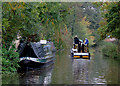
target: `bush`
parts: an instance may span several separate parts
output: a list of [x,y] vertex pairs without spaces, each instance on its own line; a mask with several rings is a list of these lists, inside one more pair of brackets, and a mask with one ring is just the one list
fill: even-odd
[[108,56],[106,57],[117,58],[120,56],[118,52],[117,51],[118,49],[116,44],[110,42],[106,42],[102,49],[103,55]]
[[3,73],[10,72],[16,72],[18,67],[19,67],[18,62],[19,62],[19,58],[17,57],[19,57],[19,53],[14,51],[16,50],[15,45],[11,45],[11,47],[8,51],[5,47],[5,45],[3,45],[2,48],[2,71]]

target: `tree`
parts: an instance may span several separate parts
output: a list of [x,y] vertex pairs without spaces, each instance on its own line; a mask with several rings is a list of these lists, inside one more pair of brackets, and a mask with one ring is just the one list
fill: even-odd
[[111,36],[116,38],[119,39],[120,39],[120,34],[119,36],[120,30],[120,21],[119,23],[120,17],[120,2],[110,2],[112,3],[105,2],[107,3],[103,3],[101,7],[103,17],[103,21],[100,22],[101,27],[98,29],[99,32],[101,36],[101,38],[105,38],[106,36],[111,35]]
[[[8,3],[4,2],[3,5],[3,13],[2,11],[3,17],[3,29],[2,27],[3,35],[3,44],[4,42],[7,47],[8,45],[7,49],[9,49],[10,43],[17,38],[17,35],[20,35],[22,37],[26,37],[27,40],[33,35],[37,34],[36,41],[39,41],[42,37],[42,40],[44,36],[45,39],[49,39],[49,37],[53,37],[53,40],[55,39],[54,36],[55,37],[53,33],[55,33],[56,36],[58,31],[59,33],[62,25],[62,29],[63,28],[66,15],[68,14],[68,7],[66,7],[65,3],[63,7],[62,3],[45,3],[47,2],[39,3],[35,3],[37,2],[31,3],[27,3],[29,2],[23,3],[11,2]],[[43,37],[42,36],[43,34]]]
[[119,36],[120,32],[120,1],[118,2],[111,2],[107,3],[109,2],[104,3],[100,3],[101,7],[101,8],[103,19],[100,23],[101,26],[98,30],[99,34],[101,35],[101,39],[107,38],[105,37],[109,35],[111,35],[109,36],[114,37],[119,40],[117,42],[118,46],[118,51],[117,49],[118,54],[117,52],[119,58],[120,54],[120,34]]

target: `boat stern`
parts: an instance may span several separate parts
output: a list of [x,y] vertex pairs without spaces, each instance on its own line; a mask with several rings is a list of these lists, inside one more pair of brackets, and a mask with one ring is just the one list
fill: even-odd
[[73,53],[73,58],[77,59],[78,57],[78,59],[81,58],[86,59],[90,59],[90,53]]

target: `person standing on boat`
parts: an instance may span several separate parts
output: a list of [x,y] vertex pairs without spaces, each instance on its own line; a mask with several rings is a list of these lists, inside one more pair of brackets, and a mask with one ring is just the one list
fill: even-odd
[[89,52],[88,47],[89,42],[87,38],[85,38],[85,43],[84,43],[86,47],[86,52]]
[[74,40],[74,48],[80,47],[79,46],[79,40],[77,36],[78,35],[75,35]]
[[79,40],[76,34],[74,38],[74,43],[77,44],[79,44]]
[[88,48],[88,46],[89,42],[87,38],[85,38],[85,46],[86,44]]

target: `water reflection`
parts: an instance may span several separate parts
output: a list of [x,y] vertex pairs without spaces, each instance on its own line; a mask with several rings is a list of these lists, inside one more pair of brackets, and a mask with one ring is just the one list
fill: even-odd
[[66,50],[56,53],[56,59],[55,63],[54,67],[55,65],[52,75],[52,79],[51,84],[73,84],[73,80],[72,69],[72,62],[71,57],[69,51],[70,50]]
[[53,66],[52,64],[50,67],[38,70],[34,70],[28,71],[24,73],[20,73],[20,78],[19,82],[23,84],[50,84],[51,80],[52,73],[53,67]]
[[74,59],[73,62],[73,66],[72,64],[73,69],[74,79],[75,83],[80,84],[88,84],[89,82],[88,83],[89,79],[89,73],[90,75],[89,68],[90,60],[82,59]]

